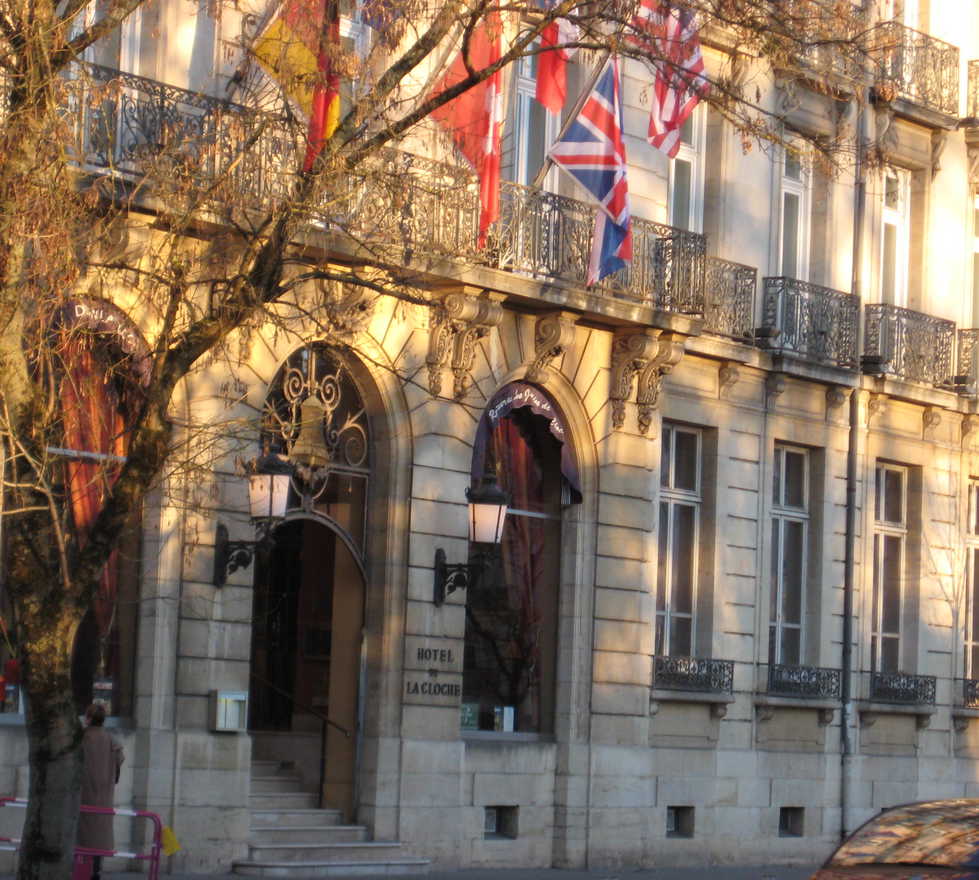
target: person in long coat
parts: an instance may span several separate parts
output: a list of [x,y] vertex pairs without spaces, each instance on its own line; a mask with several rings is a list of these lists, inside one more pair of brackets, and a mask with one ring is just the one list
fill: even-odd
[[[103,726],[106,715],[104,707],[98,703],[92,703],[85,712],[87,725],[82,737],[83,767],[81,794],[81,803],[88,806],[113,807],[115,785],[118,781],[124,754],[122,747]],[[114,851],[113,816],[109,814],[88,813],[83,811],[79,817],[77,836],[77,846]],[[94,857],[92,879],[99,880],[101,868],[101,857]]]

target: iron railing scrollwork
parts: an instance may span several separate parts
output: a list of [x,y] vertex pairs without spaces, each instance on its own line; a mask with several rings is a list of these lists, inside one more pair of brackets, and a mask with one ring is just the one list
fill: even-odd
[[865,371],[892,374],[906,380],[936,385],[946,385],[952,377],[952,353],[955,337],[955,322],[889,304],[867,304],[865,309],[864,351],[862,360]]
[[742,339],[751,337],[753,329],[755,296],[757,283],[757,270],[753,267],[709,256],[706,262],[706,273],[704,315],[704,329],[712,333]]
[[721,694],[733,694],[733,661],[679,656],[654,656],[653,687],[657,689],[688,691]]
[[959,329],[957,333],[957,365],[956,370],[958,382],[965,386],[965,389],[974,394],[979,390],[979,329],[970,328],[968,329]]
[[884,21],[877,26],[872,54],[876,68],[876,91],[885,98],[903,97],[928,109],[951,116],[957,116],[959,111],[959,51],[957,47],[895,21]]
[[770,664],[768,671],[768,690],[769,694],[795,697],[821,699],[838,699],[840,694],[840,669],[780,664]]
[[891,673],[873,672],[870,679],[870,700],[875,701],[915,705],[934,705],[936,701],[936,678],[932,676],[924,676],[899,673]]
[[975,679],[963,679],[963,706],[966,708],[979,709],[979,680]]
[[859,320],[859,298],[850,294],[791,278],[780,276],[764,278],[763,331],[767,337],[766,347],[772,350],[793,355],[803,359],[845,368],[855,368],[857,363],[857,343]]

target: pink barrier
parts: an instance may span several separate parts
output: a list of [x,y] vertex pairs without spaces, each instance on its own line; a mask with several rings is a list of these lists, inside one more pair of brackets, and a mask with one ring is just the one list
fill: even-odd
[[[84,812],[134,817],[149,819],[153,824],[153,841],[149,852],[141,853],[113,850],[101,850],[83,847],[75,847],[72,880],[87,880],[91,877],[92,858],[96,856],[125,858],[144,861],[148,864],[147,877],[151,880],[158,880],[161,848],[162,824],[159,816],[153,812],[99,807],[82,805],[80,809]],[[16,851],[20,842],[19,838],[9,838],[0,836],[0,851]],[[0,795],[0,807],[8,806],[26,808],[28,801]]]

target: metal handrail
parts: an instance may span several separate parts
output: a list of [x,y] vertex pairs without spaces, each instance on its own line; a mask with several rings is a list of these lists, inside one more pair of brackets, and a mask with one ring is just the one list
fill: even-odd
[[250,671],[250,676],[260,683],[270,688],[280,695],[286,697],[293,705],[306,711],[340,732],[347,738],[350,738],[350,731],[330,719],[312,707],[307,705],[296,699],[293,694],[279,687],[254,671]]

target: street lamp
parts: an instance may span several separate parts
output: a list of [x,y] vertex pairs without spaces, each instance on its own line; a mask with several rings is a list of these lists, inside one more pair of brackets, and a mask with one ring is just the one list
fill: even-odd
[[[501,541],[509,499],[506,493],[499,488],[493,475],[488,473],[477,488],[465,490],[468,503],[469,543],[498,545]],[[491,558],[492,554],[482,551],[475,554],[475,561],[471,563],[447,564],[444,549],[440,548],[435,550],[434,571],[433,601],[436,606],[442,606],[446,596],[457,590],[475,586]]]

